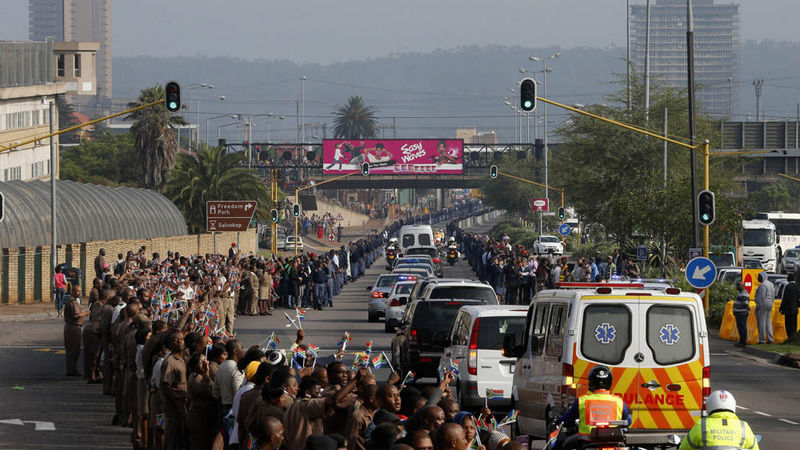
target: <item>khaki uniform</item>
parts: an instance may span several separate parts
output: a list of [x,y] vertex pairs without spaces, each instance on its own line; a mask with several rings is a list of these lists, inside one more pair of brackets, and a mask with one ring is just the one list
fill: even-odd
[[225,328],[228,333],[232,335],[234,327],[236,298],[233,294],[233,287],[230,286],[226,289],[223,288],[220,300],[220,308],[217,310],[220,317],[220,326]]
[[187,406],[188,390],[186,366],[180,354],[171,354],[164,361],[161,368],[162,376],[160,390],[165,418],[165,431],[164,450],[179,450],[184,448],[185,440],[185,424],[187,416]]
[[101,340],[101,331],[102,308],[103,304],[99,301],[95,301],[89,305],[89,316],[82,333],[84,353],[83,352],[84,366],[84,379],[87,381],[94,381],[101,378],[99,360],[101,352],[101,348],[100,344]]
[[247,280],[245,292],[245,313],[253,315],[258,314],[257,305],[257,296],[259,292],[259,280],[257,276],[254,272],[250,271],[246,273],[248,278]]

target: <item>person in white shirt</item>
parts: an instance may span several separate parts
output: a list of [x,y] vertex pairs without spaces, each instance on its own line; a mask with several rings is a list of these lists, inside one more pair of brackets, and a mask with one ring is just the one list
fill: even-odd
[[244,348],[242,343],[236,339],[231,339],[226,344],[226,349],[228,353],[228,359],[223,362],[219,367],[216,374],[214,385],[212,389],[212,396],[220,400],[221,404],[221,418],[227,415],[232,406],[235,394],[244,382],[244,373],[238,367],[238,362],[244,355]]
[[233,420],[233,425],[230,430],[229,435],[229,445],[234,444],[239,444],[239,421],[236,420],[239,413],[240,404],[242,396],[247,392],[253,389],[255,385],[253,379],[261,363],[256,361],[251,361],[245,369],[246,382],[237,390],[234,396],[230,413]]
[[335,145],[335,152],[333,162],[325,168],[330,169],[338,163],[339,167],[338,170],[342,170],[342,165],[344,161],[344,158],[342,150],[342,144],[340,143]]

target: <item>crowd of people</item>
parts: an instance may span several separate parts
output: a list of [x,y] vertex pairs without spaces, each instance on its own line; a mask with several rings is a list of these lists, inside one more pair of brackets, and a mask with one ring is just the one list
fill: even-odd
[[[93,283],[85,298],[82,287],[76,283],[63,308],[67,376],[82,376],[87,384],[102,384],[102,392],[115,398],[114,425],[131,428],[131,441],[134,449],[355,449],[516,448],[504,434],[492,430],[492,411],[484,410],[480,419],[460,410],[449,389],[449,377],[437,387],[415,386],[414,377],[393,372],[387,380],[377,380],[370,370],[384,365],[383,353],[373,360],[370,345],[349,365],[344,335],[338,353],[322,357],[315,346],[305,343],[302,328],[290,348],[282,349],[275,332],[259,344],[248,348],[235,335],[234,321],[237,315],[273,314],[275,308],[291,309],[290,323],[301,322],[305,307],[333,307],[333,300],[346,283],[359,279],[380,255],[386,239],[406,223],[425,221],[424,217],[415,217],[391,224],[382,232],[320,255],[306,253],[298,256],[267,258],[241,254],[234,243],[226,255],[147,254],[145,246],[111,260],[102,249],[95,259]],[[78,359],[83,352],[83,374],[78,371]]]
[[448,226],[448,234],[455,236],[471,266],[475,271],[479,279],[491,285],[507,304],[528,304],[538,290],[554,288],[557,282],[597,282],[620,278],[637,278],[641,275],[635,261],[618,250],[604,258],[600,253],[595,253],[594,257],[579,258],[573,263],[568,263],[566,257],[551,254],[537,255],[530,252],[522,245],[512,245],[508,235],[496,240],[485,234],[475,234],[466,232],[451,223]]

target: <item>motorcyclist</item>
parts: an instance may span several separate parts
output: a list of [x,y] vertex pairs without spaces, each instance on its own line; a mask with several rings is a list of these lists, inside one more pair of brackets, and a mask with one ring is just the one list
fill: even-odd
[[598,365],[591,369],[588,378],[588,388],[590,392],[576,399],[569,410],[558,419],[556,423],[571,424],[579,419],[578,432],[564,440],[563,445],[559,448],[563,450],[580,448],[581,444],[589,440],[591,430],[601,423],[624,420],[631,425],[631,417],[627,406],[621,398],[610,393],[613,377],[611,370],[603,365]]
[[692,428],[681,443],[679,450],[723,448],[738,449],[759,449],[756,437],[747,423],[735,416],[736,402],[734,397],[730,392],[723,390],[718,390],[711,393],[707,401],[707,408],[709,415],[700,419]]

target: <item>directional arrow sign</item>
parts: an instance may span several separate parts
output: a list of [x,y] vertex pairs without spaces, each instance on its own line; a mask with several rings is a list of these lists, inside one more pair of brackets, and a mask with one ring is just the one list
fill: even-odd
[[207,231],[246,231],[254,214],[257,203],[256,201],[207,201],[206,206]]
[[706,289],[714,283],[717,273],[716,267],[710,259],[703,257],[696,257],[688,262],[685,273],[688,283],[694,287],[700,289]]
[[559,228],[559,232],[562,236],[566,236],[570,234],[571,230],[571,229],[570,225],[565,223],[566,224],[561,224]]

